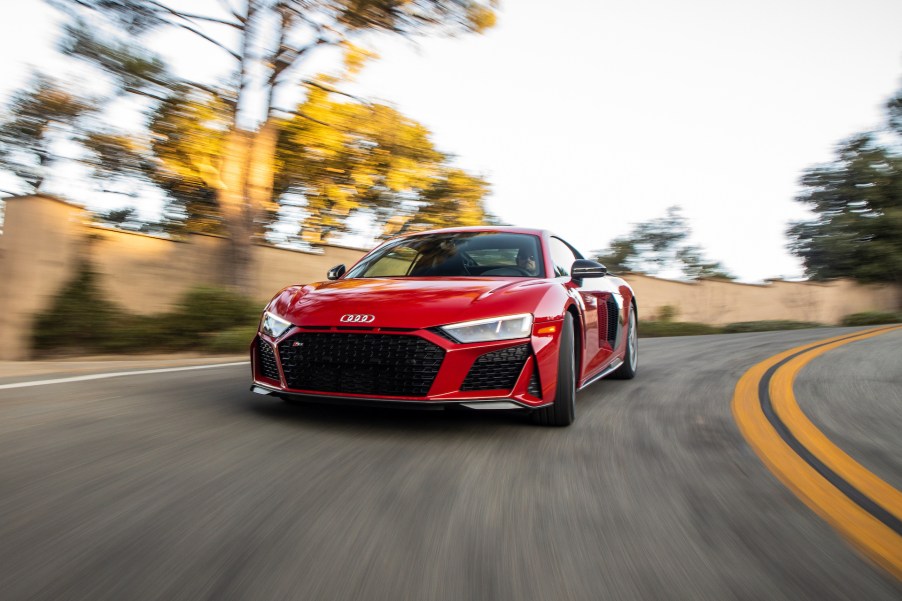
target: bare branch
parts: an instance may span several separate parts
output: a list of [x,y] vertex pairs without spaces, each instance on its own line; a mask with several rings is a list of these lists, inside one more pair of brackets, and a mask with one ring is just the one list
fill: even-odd
[[164,21],[168,24],[174,27],[178,27],[186,30],[202,38],[223,50],[236,60],[240,61],[241,57],[240,55],[218,41],[195,28],[183,23],[179,23],[172,21]]
[[219,0],[219,4],[232,16],[241,23],[244,24],[246,23],[246,19],[239,14],[230,4],[229,0]]
[[165,97],[156,95],[150,92],[132,87],[129,86],[122,89],[126,92],[146,97],[161,102],[165,101],[167,99]]
[[179,82],[185,85],[207,93],[229,104],[233,103],[233,101],[216,88],[195,82],[183,80]]
[[199,20],[229,26],[237,29],[241,29],[241,24],[212,17],[178,11],[155,0],[145,0],[150,4],[181,19],[189,21],[194,21]]
[[319,32],[323,31],[323,25],[311,19],[298,8],[288,3],[283,2],[280,6],[292,13],[306,23]]
[[336,129],[342,131],[350,131],[347,128],[333,124],[327,123],[318,119],[314,118],[303,112],[298,110],[290,110],[277,107],[273,107],[272,111],[300,117],[323,126]]
[[241,29],[240,56],[238,59],[238,88],[233,109],[235,113],[231,116],[237,124],[238,114],[242,99],[245,95],[245,91],[247,83],[249,54],[251,50],[251,30],[256,13],[257,7],[254,1],[248,0],[246,7],[246,14],[243,21],[246,25]]
[[333,45],[338,42],[328,40],[322,37],[318,37],[315,41],[308,45],[298,49],[288,48],[278,53],[275,58],[275,66],[271,74],[270,79],[271,85],[276,85],[281,82],[281,75],[296,66],[300,61],[308,52],[317,47],[324,44],[329,45]]
[[[179,80],[177,83],[206,93],[221,100],[227,104],[233,104],[234,101],[225,96],[222,91],[210,86],[196,82],[185,80]],[[159,86],[165,89],[171,89],[173,83],[167,82],[153,77],[145,76],[141,78],[150,83]],[[129,86],[126,91],[151,98],[160,101],[166,100],[166,98],[157,96],[149,92],[140,90]]]
[[138,193],[133,191],[133,192],[120,191],[118,190],[108,188],[100,187],[99,190],[100,192],[116,194],[133,198],[137,197]]
[[330,93],[347,97],[352,99],[366,106],[371,107],[373,103],[364,98],[341,91],[335,88],[314,80],[305,79],[300,82],[306,85],[317,88]]
[[[288,11],[281,11],[281,18],[278,42],[272,56],[265,61],[271,65],[271,71],[266,84],[268,88],[266,106],[267,115],[271,114],[275,93],[276,83],[280,73],[287,67],[283,61],[283,55],[288,49],[285,43],[288,33],[292,25],[292,14]],[[277,8],[285,8],[286,4],[279,4]]]

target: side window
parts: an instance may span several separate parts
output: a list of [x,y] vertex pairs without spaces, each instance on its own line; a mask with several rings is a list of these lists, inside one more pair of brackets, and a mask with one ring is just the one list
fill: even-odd
[[568,276],[572,265],[577,257],[568,245],[559,239],[552,237],[550,240],[550,249],[552,260],[554,265],[555,277]]

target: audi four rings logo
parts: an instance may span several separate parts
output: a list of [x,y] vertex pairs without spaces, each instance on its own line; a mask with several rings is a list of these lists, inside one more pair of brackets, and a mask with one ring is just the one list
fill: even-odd
[[344,314],[340,319],[341,322],[346,323],[369,323],[374,322],[375,316],[370,314]]

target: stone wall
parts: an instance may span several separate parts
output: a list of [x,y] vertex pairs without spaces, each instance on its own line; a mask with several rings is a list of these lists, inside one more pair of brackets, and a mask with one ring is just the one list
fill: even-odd
[[[147,314],[168,310],[189,288],[216,282],[217,249],[224,241],[217,236],[191,235],[181,241],[112,229],[92,224],[83,208],[47,196],[31,196],[6,199],[3,234],[0,238],[0,360],[27,359],[30,333],[35,315],[48,307],[54,296],[77,272],[80,263],[86,260],[99,275],[99,281],[108,298],[132,312]],[[327,270],[340,262],[350,266],[365,253],[361,250],[335,246],[322,246],[320,254],[256,245],[253,250],[255,263],[260,267],[255,271],[254,295],[262,307],[274,293],[286,285],[325,279]]]
[[[133,313],[153,313],[168,310],[187,290],[197,285],[214,283],[217,249],[224,241],[216,236],[192,235],[182,242],[92,225],[82,208],[48,196],[31,196],[6,199],[4,231],[0,239],[0,359],[11,360],[27,358],[30,332],[35,315],[47,307],[56,292],[76,274],[79,263],[87,259],[100,276],[100,282],[108,297]],[[633,274],[625,277],[635,289],[640,305],[640,317],[647,319],[660,315],[664,306],[674,308],[677,321],[693,321],[717,325],[742,321],[782,319],[836,323],[846,314],[869,310],[893,311],[902,306],[902,290],[893,286],[862,286],[846,279],[823,284],[775,281],[764,285],[749,285],[717,280],[680,282]],[[259,245],[254,248],[255,272],[254,295],[262,305],[279,289],[290,284],[323,280],[328,269],[341,262],[349,266],[362,256],[363,250],[326,245],[320,254]]]
[[664,313],[664,307],[671,307],[675,312],[674,320],[719,325],[738,322],[766,320],[790,320],[837,324],[848,314],[866,311],[896,311],[902,304],[902,289],[892,285],[863,285],[850,280],[837,280],[825,283],[773,281],[762,285],[736,283],[725,280],[708,279],[691,282],[682,282],[660,279],[638,274],[624,275],[638,295],[640,319],[654,319]]

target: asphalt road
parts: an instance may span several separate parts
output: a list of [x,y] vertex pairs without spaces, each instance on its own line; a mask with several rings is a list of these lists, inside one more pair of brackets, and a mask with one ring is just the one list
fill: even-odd
[[[468,412],[420,412],[290,405],[248,392],[249,366],[239,366],[0,390],[0,599],[157,599],[590,600],[671,599],[902,600],[902,584],[863,558],[771,475],[744,441],[732,417],[730,403],[736,381],[752,365],[780,351],[848,330],[821,329],[790,332],[641,340],[640,373],[635,381],[601,381],[579,394],[577,423],[568,429],[542,429],[515,415]],[[812,361],[795,382],[798,402],[831,439],[886,481],[898,487],[902,476],[902,352],[902,331],[847,345]],[[0,379],[0,383],[43,377],[23,374]]]

